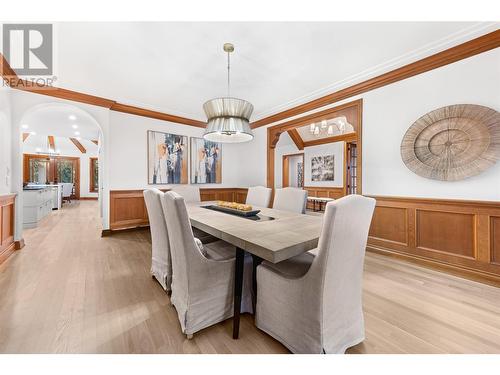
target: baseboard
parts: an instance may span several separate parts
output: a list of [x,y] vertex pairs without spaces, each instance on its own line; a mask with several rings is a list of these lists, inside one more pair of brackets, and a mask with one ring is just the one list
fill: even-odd
[[371,252],[410,262],[433,270],[446,273],[478,282],[498,287],[500,287],[500,277],[496,275],[453,265],[446,263],[421,257],[415,255],[398,252],[378,247],[371,245],[367,245],[367,250]]
[[143,230],[149,230],[149,225],[142,225],[144,226],[139,226],[124,228],[110,229],[102,230],[101,233],[101,237],[105,237],[110,236],[114,234],[126,232],[131,232]]
[[11,244],[2,251],[0,253],[0,264],[1,264],[7,260],[15,251],[16,249],[16,245],[14,241],[12,244]]
[[23,238],[22,238],[19,240],[14,242],[15,248],[15,250],[19,250],[21,249],[25,246],[25,242]]
[[98,200],[98,197],[80,197],[79,200]]

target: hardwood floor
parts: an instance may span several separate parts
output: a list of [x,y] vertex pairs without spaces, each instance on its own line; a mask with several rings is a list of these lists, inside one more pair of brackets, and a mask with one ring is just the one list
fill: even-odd
[[[176,313],[164,291],[150,276],[150,243],[148,230],[121,233],[101,239],[97,201],[77,201],[44,219],[39,228],[25,231],[26,247],[13,255],[0,266],[0,352],[5,353],[288,353],[282,345],[253,326],[253,316],[243,315],[239,341],[231,338],[231,320],[204,330],[188,341],[181,333]],[[368,253],[365,266],[364,303],[366,326],[366,341],[348,351],[352,353],[500,353],[500,289],[423,268],[379,255]]]

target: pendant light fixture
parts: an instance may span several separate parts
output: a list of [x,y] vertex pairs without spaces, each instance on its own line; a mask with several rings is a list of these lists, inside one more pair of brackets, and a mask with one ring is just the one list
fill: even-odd
[[230,55],[234,50],[234,45],[230,43],[225,43],[223,48],[227,55],[227,83],[228,87],[227,92],[227,97],[217,98],[207,101],[203,106],[203,108],[208,120],[203,138],[209,141],[224,143],[240,143],[249,141],[253,139],[253,135],[249,123],[250,117],[253,111],[253,105],[247,101],[240,99],[234,98],[230,96]]

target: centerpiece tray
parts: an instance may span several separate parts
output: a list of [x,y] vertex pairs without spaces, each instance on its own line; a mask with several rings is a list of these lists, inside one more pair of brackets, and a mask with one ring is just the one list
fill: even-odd
[[260,210],[256,210],[246,211],[224,207],[216,205],[209,205],[203,207],[205,208],[226,213],[244,217],[248,217],[255,216],[260,212]]

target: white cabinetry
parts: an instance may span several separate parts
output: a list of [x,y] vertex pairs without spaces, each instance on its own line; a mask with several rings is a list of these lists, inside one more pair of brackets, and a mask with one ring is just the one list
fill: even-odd
[[23,224],[24,228],[33,228],[37,226],[39,221],[52,211],[53,203],[53,190],[50,188],[45,188],[41,189],[32,189],[23,191]]

